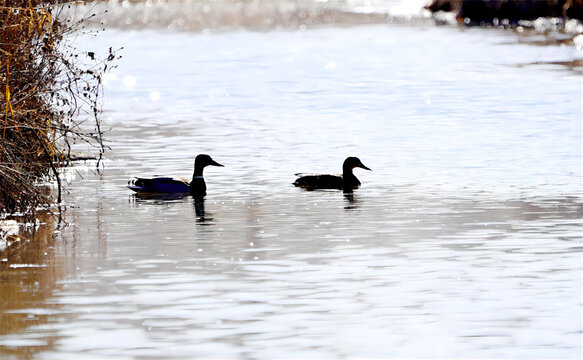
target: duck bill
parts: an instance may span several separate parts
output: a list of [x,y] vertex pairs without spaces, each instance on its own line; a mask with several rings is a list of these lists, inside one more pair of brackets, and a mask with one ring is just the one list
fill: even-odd
[[224,167],[224,165],[220,164],[213,160],[212,161],[209,165],[217,166],[220,167]]
[[371,169],[362,164],[360,164],[359,167],[367,170],[372,171]]

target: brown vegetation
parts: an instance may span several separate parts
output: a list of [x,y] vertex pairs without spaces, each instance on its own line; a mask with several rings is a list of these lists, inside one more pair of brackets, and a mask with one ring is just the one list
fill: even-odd
[[[107,68],[109,62],[115,58],[110,49],[104,60],[98,60],[94,53],[78,54],[67,40],[67,36],[81,29],[80,22],[73,22],[63,15],[71,6],[72,1],[56,0],[0,0],[0,204],[0,213],[20,212],[29,215],[39,206],[61,201],[62,186],[59,179],[58,167],[68,163],[71,158],[70,145],[72,141],[83,140],[95,145],[101,158],[103,151],[102,133],[98,116],[100,110],[98,106],[101,87],[101,75]],[[39,181],[57,181],[56,198],[38,186]],[[89,119],[93,125],[87,130],[87,124],[80,126]]]

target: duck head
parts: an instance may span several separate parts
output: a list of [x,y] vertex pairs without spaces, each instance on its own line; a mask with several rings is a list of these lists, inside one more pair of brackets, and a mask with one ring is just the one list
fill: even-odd
[[209,155],[204,154],[200,154],[195,158],[194,169],[194,176],[202,176],[203,173],[203,169],[207,166],[215,166],[222,167],[224,166],[220,164],[213,160]]
[[355,157],[347,157],[343,164],[343,171],[344,173],[348,172],[352,172],[353,169],[359,167],[357,168],[362,168],[366,170],[372,171],[371,169],[367,167],[363,164],[362,163],[359,158]]

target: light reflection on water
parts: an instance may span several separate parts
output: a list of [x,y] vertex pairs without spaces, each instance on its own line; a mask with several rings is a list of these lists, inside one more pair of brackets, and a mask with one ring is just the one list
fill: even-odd
[[[127,199],[99,200],[116,209],[97,207],[98,213],[91,215],[82,209],[70,209],[75,223],[63,236],[62,250],[75,255],[65,260],[71,272],[59,283],[49,304],[57,309],[50,312],[56,321],[31,331],[30,338],[38,341],[57,335],[55,355],[74,358],[80,351],[99,356],[241,357],[250,354],[259,357],[342,357],[467,356],[478,353],[492,358],[515,353],[525,357],[566,356],[578,352],[580,310],[576,300],[580,294],[580,202],[574,198],[545,198],[501,201],[485,196],[466,199],[414,196],[404,188],[396,189],[388,202],[359,190],[351,201],[338,192],[300,192],[287,200],[260,197],[246,200],[206,200],[207,222],[197,221],[192,198],[170,201]],[[430,353],[419,344],[434,344]]]
[[[440,28],[395,26],[365,26],[361,27],[260,33],[241,31],[213,34],[107,31],[87,47],[125,46],[123,62],[108,83],[105,111],[111,148],[101,175],[79,166],[68,197],[67,220],[71,225],[59,234],[48,269],[17,269],[23,274],[55,271],[52,295],[3,307],[3,318],[19,316],[44,317],[27,328],[2,328],[0,350],[17,358],[40,351],[38,358],[120,357],[207,358],[473,357],[572,358],[581,356],[581,116],[580,77],[557,66],[514,66],[575,55],[569,49],[508,44],[508,33]],[[191,176],[194,155],[207,152],[226,167],[204,170],[209,190],[203,209],[189,197],[168,200],[136,198],[124,186],[131,175],[161,173]],[[355,171],[364,186],[349,197],[337,191],[304,191],[291,186],[295,172],[338,172],[347,155],[358,155],[373,172]]]

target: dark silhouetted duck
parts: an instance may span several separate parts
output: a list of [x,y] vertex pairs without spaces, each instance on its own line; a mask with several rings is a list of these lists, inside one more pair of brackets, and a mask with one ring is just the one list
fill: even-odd
[[196,198],[203,198],[206,194],[206,184],[203,177],[203,171],[205,167],[210,165],[223,167],[224,166],[216,162],[208,155],[204,154],[200,154],[195,158],[193,178],[190,183],[185,179],[176,177],[160,177],[144,178],[138,177],[132,180],[128,184],[128,188],[141,195],[162,194],[190,194]]
[[360,182],[353,173],[353,169],[357,167],[368,170],[372,170],[361,163],[362,162],[356,157],[347,157],[343,164],[343,171],[342,176],[322,174],[324,175],[312,175],[302,176],[302,174],[295,174],[300,177],[294,181],[293,185],[311,190],[312,189],[343,189],[347,191],[358,188],[361,184]]

